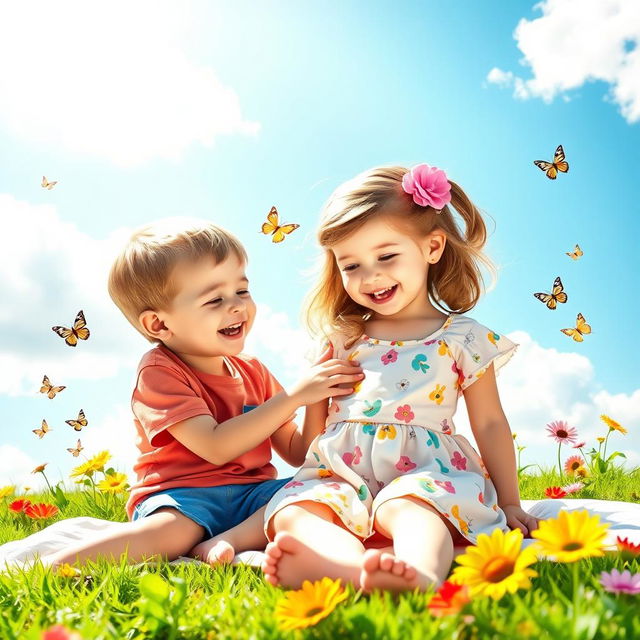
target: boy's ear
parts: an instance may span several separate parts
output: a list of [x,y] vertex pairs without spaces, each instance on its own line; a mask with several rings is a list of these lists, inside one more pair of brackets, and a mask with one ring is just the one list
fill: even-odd
[[171,336],[171,330],[167,328],[163,320],[158,316],[158,312],[151,310],[145,310],[139,314],[139,321],[146,333],[150,335],[152,338],[156,338],[163,341],[167,338]]

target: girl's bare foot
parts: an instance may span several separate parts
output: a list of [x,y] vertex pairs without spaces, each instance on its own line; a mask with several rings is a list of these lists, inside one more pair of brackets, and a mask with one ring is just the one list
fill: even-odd
[[375,589],[387,590],[396,592],[412,590],[419,586],[424,589],[428,586],[429,582],[425,580],[421,580],[415,568],[398,559],[391,553],[378,549],[369,549],[365,552],[360,577],[360,586],[365,593],[369,593]]
[[235,558],[235,549],[228,541],[215,537],[202,542],[192,548],[188,555],[207,563],[211,566],[214,567],[220,564],[228,564]]
[[279,585],[290,588],[300,588],[304,580],[315,581],[327,576],[334,579],[341,578],[346,583],[353,583],[357,588],[359,580],[361,558],[358,558],[359,562],[352,565],[344,564],[321,555],[287,532],[277,532],[274,541],[268,544],[265,551],[265,559],[262,564],[262,568],[266,581],[275,586]]

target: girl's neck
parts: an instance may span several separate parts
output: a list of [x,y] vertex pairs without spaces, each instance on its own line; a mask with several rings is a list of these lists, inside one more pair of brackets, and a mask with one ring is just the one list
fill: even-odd
[[376,315],[365,322],[365,332],[367,336],[384,340],[417,340],[438,330],[449,317],[432,306],[417,314],[407,314],[388,316]]

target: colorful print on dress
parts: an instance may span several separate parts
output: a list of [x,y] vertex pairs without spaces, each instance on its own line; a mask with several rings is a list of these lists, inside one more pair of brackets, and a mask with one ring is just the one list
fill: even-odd
[[413,359],[411,365],[414,370],[424,373],[431,367],[427,363],[427,356],[424,354],[417,354]]
[[372,403],[371,403],[364,399],[365,409],[361,412],[368,417],[372,417],[378,413],[382,407],[382,403],[381,399],[377,399]]
[[406,404],[398,407],[394,416],[398,420],[408,424],[415,419],[415,415],[411,409],[410,405]]
[[396,469],[401,472],[405,473],[412,470],[416,468],[417,465],[407,456],[400,456],[399,460],[396,464]]
[[431,430],[427,430],[429,437],[426,442],[427,446],[431,446],[433,445],[436,449],[440,447],[440,442],[438,437],[435,432]]
[[386,425],[382,425],[378,431],[377,436],[379,440],[383,440],[386,438],[392,440],[396,438],[396,430],[394,426],[390,424]]
[[380,358],[384,366],[393,363],[397,361],[398,353],[395,349],[391,349],[380,357]]
[[372,423],[366,423],[362,425],[363,434],[364,433],[368,435],[375,436],[376,432],[376,425]]
[[349,466],[355,465],[359,464],[362,456],[362,452],[359,446],[356,446],[353,452],[348,452],[350,451],[345,452],[342,456],[343,461]]
[[466,470],[467,466],[467,459],[463,456],[456,450],[451,458],[451,463],[456,469],[461,470]]
[[500,338],[500,335],[491,331],[487,334],[488,341],[489,340],[497,349],[498,347],[497,342]]
[[444,390],[446,389],[446,385],[442,385],[436,384],[436,388],[429,394],[429,398],[437,404],[441,405],[444,399]]

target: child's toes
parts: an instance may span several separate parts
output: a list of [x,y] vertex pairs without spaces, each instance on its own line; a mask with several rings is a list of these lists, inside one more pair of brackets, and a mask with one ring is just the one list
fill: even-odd
[[396,561],[395,557],[388,553],[383,553],[380,557],[380,569],[386,572],[390,572],[393,568]]
[[391,572],[393,575],[400,576],[405,574],[406,566],[404,562],[399,560],[396,560],[393,565]]

